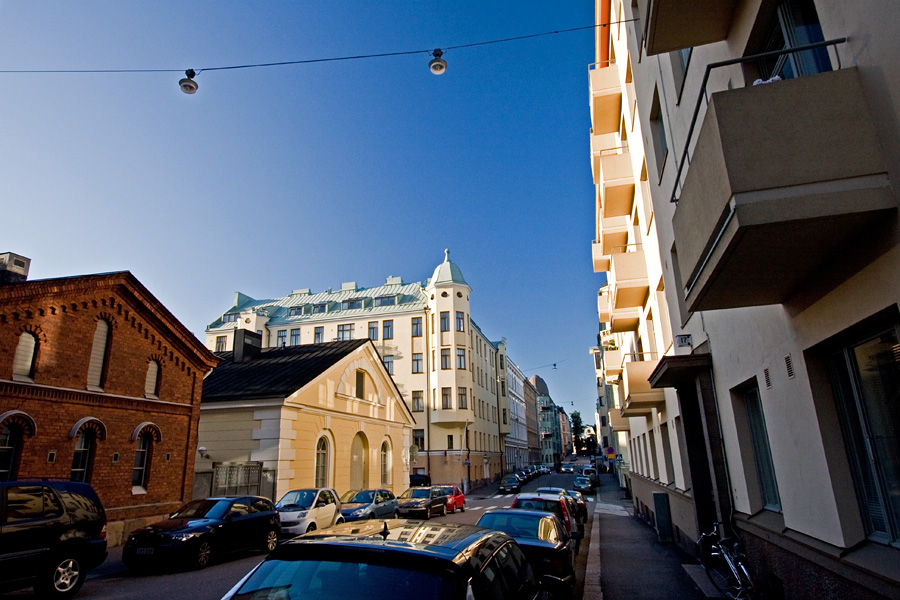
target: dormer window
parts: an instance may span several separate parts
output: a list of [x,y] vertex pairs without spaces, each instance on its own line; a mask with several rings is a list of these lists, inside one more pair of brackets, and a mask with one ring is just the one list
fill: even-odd
[[230,322],[234,322],[238,321],[239,317],[239,313],[228,313],[224,315],[223,314],[222,321],[224,323]]
[[326,312],[326,303],[319,303],[313,305],[313,309],[312,310],[313,314],[324,313]]
[[355,298],[353,299],[349,299],[342,302],[341,305],[342,310],[359,309],[363,308],[363,300],[360,298]]
[[303,309],[302,305],[297,307],[291,307],[289,310],[289,316],[295,316],[302,315],[303,313]]
[[375,298],[374,302],[374,306],[378,307],[379,306],[391,306],[396,305],[396,296],[381,296]]

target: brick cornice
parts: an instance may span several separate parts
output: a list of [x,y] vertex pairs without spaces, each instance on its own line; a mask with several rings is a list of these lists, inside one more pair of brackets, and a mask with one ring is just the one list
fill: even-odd
[[151,399],[102,393],[89,391],[32,384],[26,384],[10,381],[0,380],[0,398],[5,398],[13,397],[24,400],[62,402],[87,406],[100,406],[111,408],[128,410],[161,412],[173,414],[191,414],[196,407],[191,404],[169,402]]

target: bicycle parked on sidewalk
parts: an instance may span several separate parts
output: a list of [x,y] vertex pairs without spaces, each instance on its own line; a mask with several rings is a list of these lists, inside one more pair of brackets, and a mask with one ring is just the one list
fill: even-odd
[[740,541],[735,537],[722,537],[722,523],[714,523],[712,532],[700,534],[699,544],[701,561],[709,579],[716,589],[727,598],[739,600],[749,600],[757,598],[756,590],[746,564],[746,559]]

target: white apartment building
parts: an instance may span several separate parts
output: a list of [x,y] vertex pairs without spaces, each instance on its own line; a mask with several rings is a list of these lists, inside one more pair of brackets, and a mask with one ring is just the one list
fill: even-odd
[[[900,178],[900,39],[896,33],[900,15],[893,4],[875,0],[720,0],[598,0],[598,65],[590,72],[600,252],[594,254],[608,272],[607,309],[600,314],[614,338],[631,308],[640,328],[652,309],[658,342],[668,330],[673,343],[641,348],[609,345],[625,352],[656,352],[655,363],[636,379],[623,367],[619,398],[627,414],[631,386],[650,380],[646,398],[659,393],[641,430],[630,417],[631,484],[638,499],[644,489],[666,483],[668,447],[675,472],[674,487],[693,500],[692,512],[671,510],[678,541],[686,547],[717,520],[741,540],[763,598],[900,598],[900,388],[900,230],[895,182]],[[629,308],[616,300],[644,276],[607,251],[606,236],[619,230],[608,211],[621,197],[632,204],[626,234],[641,234],[648,280],[644,302]],[[612,156],[631,155],[629,168],[618,172]],[[669,421],[668,444],[662,438],[659,418]],[[665,292],[655,309],[647,302]]]
[[470,316],[470,288],[458,266],[449,260],[449,250],[426,283],[404,283],[400,277],[388,277],[383,286],[362,289],[355,282],[343,283],[340,289],[314,293],[307,289],[299,289],[282,298],[256,299],[237,292],[232,306],[206,328],[206,346],[215,351],[231,351],[235,329],[249,329],[262,335],[263,348],[288,346],[367,337],[372,340],[416,420],[413,430],[413,443],[406,454],[411,474],[428,474],[433,482],[461,483],[468,486],[491,480],[501,473],[504,461],[502,416],[509,410],[504,395],[506,383],[500,357],[505,361],[505,343],[492,344]]
[[527,420],[524,385],[525,378],[522,372],[512,361],[507,359],[507,375],[509,414],[509,433],[505,439],[506,458],[507,470],[516,472],[532,462],[529,459]]

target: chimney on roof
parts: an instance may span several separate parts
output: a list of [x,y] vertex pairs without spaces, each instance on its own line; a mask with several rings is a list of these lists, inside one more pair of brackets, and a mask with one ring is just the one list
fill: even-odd
[[262,338],[261,334],[245,329],[236,329],[235,334],[233,348],[233,363],[237,364],[248,361],[258,356],[261,352],[262,346],[261,342]]
[[9,252],[0,254],[0,285],[26,282],[31,260],[23,256]]

